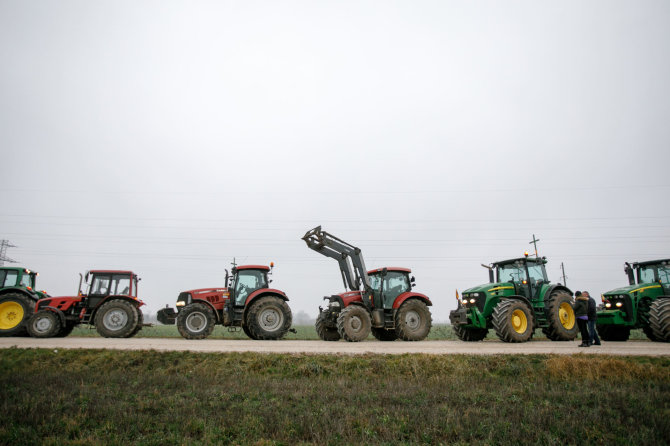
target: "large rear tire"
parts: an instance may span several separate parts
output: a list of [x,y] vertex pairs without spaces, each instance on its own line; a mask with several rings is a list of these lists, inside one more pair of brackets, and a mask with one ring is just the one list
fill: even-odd
[[254,340],[256,340],[252,332],[251,332],[246,324],[243,324],[242,327],[243,332],[251,339]]
[[34,314],[28,321],[26,325],[27,331],[31,337],[40,338],[47,338],[56,337],[62,329],[60,319],[58,315],[52,311],[42,310]]
[[629,337],[630,333],[630,327],[625,326],[611,325],[597,325],[597,331],[600,338],[604,341],[611,341],[620,342],[627,341]]
[[367,338],[371,331],[371,320],[368,311],[360,305],[351,305],[342,310],[337,320],[337,326],[338,332],[343,339],[349,342],[359,342]]
[[211,334],[214,329],[216,321],[215,315],[212,309],[205,304],[196,302],[186,306],[179,311],[176,321],[177,327],[179,332],[185,339],[194,340],[207,338]]
[[532,311],[524,301],[513,299],[502,299],[494,309],[493,314],[492,323],[498,337],[504,342],[517,343],[529,341],[533,337],[534,328]]
[[405,341],[420,341],[425,339],[428,335],[432,326],[432,316],[427,306],[423,301],[416,299],[409,299],[402,304],[395,313],[395,331],[398,337]]
[[0,336],[25,336],[27,333],[27,322],[34,313],[35,301],[27,296],[23,294],[15,292],[11,292],[0,296]]
[[320,339],[326,341],[340,341],[341,337],[336,327],[330,326],[327,323],[327,319],[323,312],[320,312],[317,318],[315,325],[316,332]]
[[136,306],[125,300],[117,299],[113,299],[100,306],[95,315],[94,321],[97,332],[103,337],[120,338],[126,338],[131,336],[135,331],[139,322]]
[[370,329],[372,333],[375,338],[380,341],[394,341],[398,339],[398,336],[395,330],[389,330],[381,328],[374,328],[374,327]]
[[571,296],[568,292],[562,290],[558,290],[551,293],[545,301],[545,312],[549,325],[542,330],[549,340],[556,341],[572,341],[577,337],[578,331],[578,327],[573,307],[573,300]]
[[468,328],[464,327],[460,325],[452,325],[452,328],[457,337],[462,341],[470,342],[474,342],[483,340],[488,334],[488,329]]
[[649,327],[655,339],[651,339],[660,342],[670,342],[670,299],[666,298],[656,299],[650,306],[649,315]]
[[254,339],[263,340],[278,340],[285,336],[292,324],[292,314],[290,308],[284,299],[273,296],[262,297],[252,303],[250,308],[247,311],[245,323]]
[[129,337],[132,337],[136,335],[143,327],[143,313],[140,309],[139,307],[135,307],[138,315],[138,321],[137,326],[133,332]]

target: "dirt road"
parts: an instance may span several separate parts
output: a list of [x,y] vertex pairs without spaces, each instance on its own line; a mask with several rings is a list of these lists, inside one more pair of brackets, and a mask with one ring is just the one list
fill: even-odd
[[76,337],[39,339],[27,338],[0,338],[0,348],[90,349],[144,350],[169,351],[299,353],[320,354],[365,354],[369,353],[390,354],[418,353],[439,354],[593,354],[647,356],[670,356],[670,344],[641,341],[631,341],[618,343],[610,342],[588,348],[577,348],[578,342],[561,342],[537,341],[520,344],[512,344],[495,341],[469,343],[457,341],[389,342],[365,341],[360,343],[286,340],[282,341],[226,340],[188,340],[176,338],[144,338],[114,339],[91,337]]

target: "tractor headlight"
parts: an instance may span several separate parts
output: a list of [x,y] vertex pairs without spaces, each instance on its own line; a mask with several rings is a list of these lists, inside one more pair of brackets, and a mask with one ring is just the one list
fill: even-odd
[[337,301],[331,301],[329,304],[329,308],[340,308],[340,303]]
[[616,305],[616,307],[622,307],[623,305],[623,303],[621,302],[617,302]]
[[181,307],[186,305],[186,302],[184,301],[177,301],[175,305],[178,307]]
[[479,297],[479,293],[473,293],[472,296],[475,297]]
[[606,304],[605,302],[605,307],[607,308],[611,308],[612,304],[608,302]]
[[472,298],[468,301],[472,304],[473,304],[477,301],[473,298]]

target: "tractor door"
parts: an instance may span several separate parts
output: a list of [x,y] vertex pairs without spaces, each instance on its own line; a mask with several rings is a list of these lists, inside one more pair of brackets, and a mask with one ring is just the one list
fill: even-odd
[[384,309],[393,309],[393,304],[399,295],[405,292],[411,291],[411,286],[408,273],[395,271],[389,271],[383,279],[382,298],[382,304]]
[[658,280],[662,287],[663,295],[667,296],[670,295],[670,265],[662,265],[658,267]]
[[86,306],[89,308],[95,308],[110,294],[111,280],[111,274],[94,274],[90,284],[88,295],[86,299]]
[[267,277],[264,271],[250,269],[248,270],[239,270],[235,279],[234,292],[232,298],[235,302],[235,306],[244,306],[247,298],[250,294],[258,289],[267,288]]
[[528,282],[529,296],[528,296],[531,300],[535,300],[539,299],[541,289],[543,284],[548,282],[545,269],[543,265],[533,264],[529,263],[527,267],[528,269]]

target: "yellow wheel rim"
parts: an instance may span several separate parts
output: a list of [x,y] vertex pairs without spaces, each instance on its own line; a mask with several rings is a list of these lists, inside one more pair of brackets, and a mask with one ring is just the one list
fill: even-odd
[[576,320],[574,311],[571,305],[567,302],[562,302],[559,308],[559,316],[560,322],[565,329],[572,329],[575,325]]
[[511,320],[514,331],[521,334],[526,332],[528,325],[528,321],[526,315],[521,309],[517,309],[512,312]]
[[22,306],[18,303],[13,301],[8,301],[0,304],[0,329],[5,330],[13,329],[21,323],[24,317],[24,310]]

